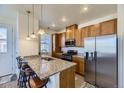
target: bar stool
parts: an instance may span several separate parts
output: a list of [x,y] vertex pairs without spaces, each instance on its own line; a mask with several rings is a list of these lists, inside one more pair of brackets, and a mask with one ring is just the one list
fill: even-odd
[[35,75],[31,76],[30,77],[28,81],[28,84],[30,88],[43,88],[43,87],[47,88],[47,84],[49,80],[49,78],[46,78],[42,80],[36,75],[34,76]]
[[17,86],[22,87],[26,87],[25,83],[22,81],[26,81],[27,80],[26,77],[24,70],[28,68],[30,68],[30,65],[29,67],[28,62],[25,62],[21,56],[19,56],[15,59],[17,59],[17,61],[19,72],[19,76]]
[[43,87],[47,88],[47,84],[49,80],[49,78],[44,78],[46,79],[41,80],[37,75],[31,68],[28,64],[27,62],[23,62],[23,59],[21,57],[17,57],[18,67],[20,71],[19,77],[18,80],[18,86],[21,88],[28,88],[26,87],[33,88],[43,88]]
[[27,81],[27,87],[32,88],[43,88],[43,87],[47,88],[47,84],[49,80],[49,78],[44,78],[46,79],[41,80],[34,71],[30,68],[30,70],[28,67],[26,70],[25,68],[25,73]]

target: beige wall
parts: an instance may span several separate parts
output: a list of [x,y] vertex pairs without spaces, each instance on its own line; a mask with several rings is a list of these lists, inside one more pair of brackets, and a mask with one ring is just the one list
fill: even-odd
[[[21,56],[27,56],[34,55],[38,55],[39,49],[39,40],[37,35],[37,38],[33,40],[34,39],[28,40],[26,40],[27,32],[27,15],[22,14],[18,14],[18,28],[19,36],[18,34],[19,38],[18,36],[19,42],[18,46],[19,44],[19,51],[18,52],[20,53],[17,53]],[[32,19],[33,19],[30,15],[30,22],[29,27],[30,33],[32,33],[33,25]],[[35,27],[34,25],[35,31],[36,33],[38,30],[38,21],[39,20],[35,19],[34,23]]]

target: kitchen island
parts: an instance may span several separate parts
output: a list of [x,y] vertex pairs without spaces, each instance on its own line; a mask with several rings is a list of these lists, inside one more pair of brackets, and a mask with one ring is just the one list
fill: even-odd
[[72,62],[67,61],[55,58],[47,56],[46,57],[47,58],[51,58],[51,60],[46,60],[44,56],[44,58],[40,59],[42,58],[39,56],[28,56],[30,57],[25,57],[25,60],[29,62],[28,63],[30,66],[36,73],[40,78],[41,79],[43,79],[48,77],[50,78],[50,82],[48,83],[48,87],[59,88],[74,88],[75,86],[75,66],[76,64]]

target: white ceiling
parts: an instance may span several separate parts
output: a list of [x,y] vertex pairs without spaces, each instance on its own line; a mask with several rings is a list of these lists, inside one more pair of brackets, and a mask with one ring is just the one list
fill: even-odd
[[[117,11],[117,5],[111,4],[112,5],[108,4],[91,4],[87,5],[83,4],[57,4],[59,5],[53,4],[46,4],[42,5],[42,18],[41,15],[41,5],[35,5],[35,17],[41,20],[42,24],[41,22],[43,28],[49,27],[55,30],[59,30],[64,28],[69,25],[75,24],[79,24],[84,23],[91,20],[102,17],[112,14],[116,13]],[[32,5],[28,5],[27,4],[23,5],[8,5],[15,9],[20,11],[21,13],[25,13],[26,10],[32,10]],[[65,23],[61,21],[61,20],[64,15],[67,19],[67,21]],[[88,7],[88,11],[84,12],[83,9],[84,7]],[[51,27],[52,23],[55,23],[56,27]]]

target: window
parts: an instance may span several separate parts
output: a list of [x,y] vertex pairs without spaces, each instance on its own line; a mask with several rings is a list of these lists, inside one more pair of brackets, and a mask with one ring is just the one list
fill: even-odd
[[44,52],[48,53],[49,55],[50,51],[50,35],[48,34],[43,34],[42,36],[41,34],[40,43],[40,49],[41,53]]
[[7,29],[5,28],[0,28],[0,53],[6,53],[7,51]]

